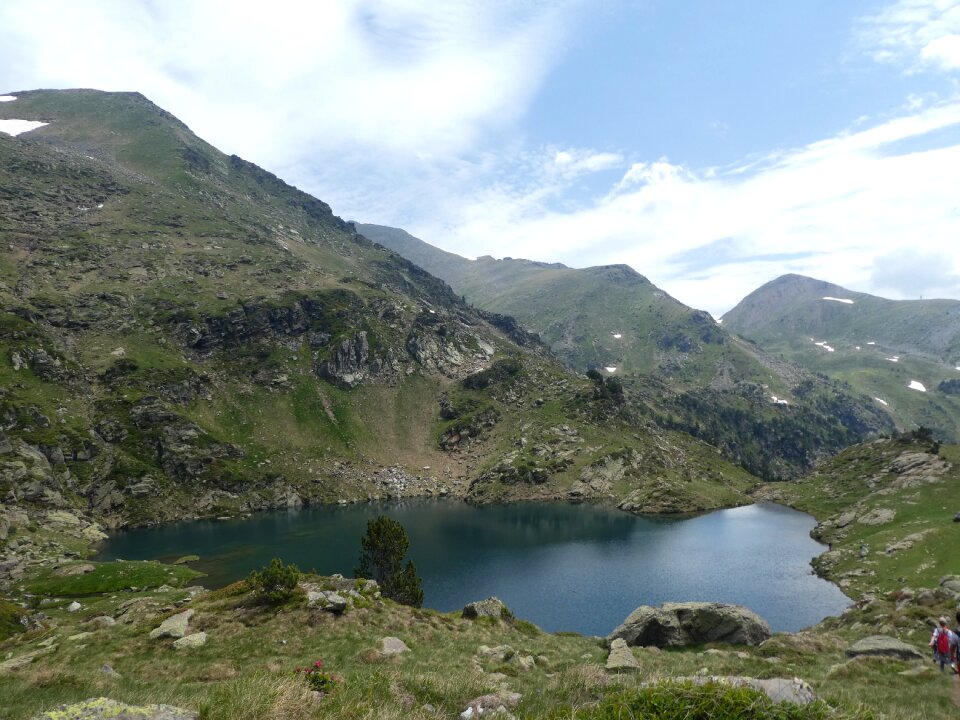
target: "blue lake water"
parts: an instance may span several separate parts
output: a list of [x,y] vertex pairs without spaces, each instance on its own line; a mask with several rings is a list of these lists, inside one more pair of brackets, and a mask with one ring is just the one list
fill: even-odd
[[173,559],[191,553],[203,558],[195,567],[209,574],[199,582],[214,588],[243,577],[275,556],[322,574],[353,574],[367,520],[384,513],[404,524],[411,539],[410,555],[422,577],[426,607],[452,612],[470,601],[497,595],[519,616],[549,631],[567,630],[605,636],[636,607],[672,601],[719,601],[745,605],[764,617],[775,631],[795,631],[841,612],[850,602],[837,587],[813,575],[808,562],[827,548],[808,536],[815,523],[811,516],[767,502],[685,519],[640,518],[607,507],[556,503],[474,506],[451,500],[414,500],[398,502],[316,507],[259,513],[247,518],[185,522],[119,532],[107,540],[98,559]]

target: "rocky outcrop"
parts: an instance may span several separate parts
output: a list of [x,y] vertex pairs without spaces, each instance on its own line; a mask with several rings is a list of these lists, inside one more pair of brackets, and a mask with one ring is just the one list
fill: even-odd
[[173,642],[173,647],[178,650],[183,650],[201,647],[206,644],[208,637],[206,632],[199,632],[185,636]]
[[378,651],[382,657],[390,657],[410,652],[410,648],[399,638],[389,636],[381,639]]
[[151,631],[149,635],[150,639],[159,639],[168,637],[180,639],[186,636],[190,619],[194,613],[193,609],[189,609],[172,616],[163,621],[160,626]]
[[341,387],[352,388],[358,385],[371,374],[370,361],[370,348],[366,331],[361,331],[351,337],[344,339],[333,349],[329,358],[319,365],[318,372],[321,377]]
[[498,619],[506,616],[510,616],[511,614],[506,605],[496,597],[493,596],[484,600],[472,602],[466,605],[463,609],[461,614],[463,618],[474,619],[481,617],[489,617]]
[[770,626],[759,615],[742,606],[718,603],[689,602],[685,603],[666,603],[659,607],[643,606],[637,608],[607,638],[609,642],[621,637],[629,646],[648,646],[667,647],[693,645],[714,642],[722,642],[734,644],[758,645],[771,636]]
[[850,657],[865,656],[890,657],[906,660],[922,659],[926,656],[916,648],[892,637],[881,635],[876,635],[861,639],[846,649],[846,655]]
[[48,711],[34,717],[33,720],[104,720],[108,719],[119,720],[195,720],[199,717],[197,712],[166,705],[133,706],[102,697],[85,700],[79,703],[62,705],[54,710]]
[[804,705],[814,702],[817,698],[810,685],[800,678],[768,678],[764,679],[736,676],[696,676],[689,678],[677,678],[678,680],[687,681],[697,685],[712,683],[722,684],[734,687],[747,687],[767,695],[770,700],[776,703],[788,703],[796,705]]
[[637,670],[641,666],[623,638],[614,638],[610,644],[610,649],[605,668],[609,671]]

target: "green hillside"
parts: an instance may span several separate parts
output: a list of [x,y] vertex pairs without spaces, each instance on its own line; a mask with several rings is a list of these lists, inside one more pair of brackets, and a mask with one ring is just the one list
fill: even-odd
[[[46,121],[48,126],[17,137],[0,136],[0,386],[0,490],[15,508],[55,508],[114,525],[226,514],[305,503],[445,493],[482,499],[597,497],[641,511],[688,511],[742,503],[753,478],[689,435],[655,425],[596,393],[594,382],[567,372],[509,318],[483,314],[462,303],[447,285],[390,251],[373,244],[331,213],[329,207],[246,161],[220,153],[140,95],[89,91],[20,92],[0,113]],[[599,469],[625,455],[645,459],[594,484]],[[678,486],[668,502],[644,490],[666,484]]]
[[569,366],[580,371],[592,368],[621,382],[636,406],[658,425],[688,432],[716,446],[750,471],[769,479],[795,476],[832,454],[875,433],[892,431],[893,425],[882,406],[838,383],[772,356],[726,330],[708,314],[683,305],[629,267],[620,265],[579,269],[527,260],[482,258],[469,260],[436,248],[403,231],[378,225],[356,224],[358,231],[445,280],[470,303],[489,311],[512,315],[533,331]]
[[754,291],[723,317],[723,327],[753,341],[764,350],[815,371],[846,382],[889,412],[903,430],[923,426],[934,428],[942,438],[956,441],[960,434],[960,314],[960,300],[923,300],[895,301],[846,290],[839,286],[796,275],[785,275]]

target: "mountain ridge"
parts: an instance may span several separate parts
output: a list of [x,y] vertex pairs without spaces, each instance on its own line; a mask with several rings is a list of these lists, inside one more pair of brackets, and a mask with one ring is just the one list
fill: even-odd
[[849,290],[830,283],[798,275],[785,275],[761,286],[723,316],[723,325],[769,352],[846,382],[888,408],[903,430],[925,425],[936,430],[943,439],[954,441],[960,436],[960,404],[952,391],[960,365],[960,301],[946,299],[892,300]]
[[[540,335],[546,345],[570,367],[579,371],[591,369],[616,378],[641,399],[640,403],[658,423],[688,432],[717,446],[748,469],[764,477],[788,478],[810,467],[851,439],[893,430],[893,424],[870,398],[856,396],[848,388],[771,356],[723,328],[708,313],[684,306],[628,265],[615,265],[578,269],[511,258],[470,260],[438,249],[404,231],[383,226],[354,223],[360,233],[403,254],[444,279],[469,302],[481,308],[509,314]],[[815,439],[810,434],[825,433]]]
[[23,93],[0,107],[0,117],[43,117],[49,125],[16,137],[0,136],[0,238],[8,249],[0,257],[0,490],[16,508],[64,510],[110,526],[151,523],[186,517],[231,515],[262,508],[436,494],[492,500],[578,498],[628,504],[636,512],[684,512],[744,503],[755,479],[697,438],[640,417],[609,389],[563,368],[510,317],[470,308],[443,282],[409,261],[359,235],[325,204],[239,157],[222,154],[139,94],[51,91]]

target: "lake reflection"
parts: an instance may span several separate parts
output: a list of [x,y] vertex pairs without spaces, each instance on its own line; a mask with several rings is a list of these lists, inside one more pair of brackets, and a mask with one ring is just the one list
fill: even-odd
[[839,589],[811,574],[809,560],[826,549],[807,535],[816,522],[808,515],[766,503],[685,519],[638,518],[613,509],[559,503],[473,506],[452,500],[417,500],[397,502],[309,508],[256,514],[248,519],[186,522],[118,533],[105,543],[100,559],[171,559],[197,553],[203,560],[194,566],[210,575],[201,582],[213,588],[237,579],[277,557],[323,574],[352,574],[367,520],[383,512],[403,523],[411,538],[411,555],[424,582],[425,606],[449,612],[470,601],[497,594],[520,618],[529,619],[549,631],[572,630],[586,634],[607,634],[638,605],[687,600],[731,602],[748,606],[768,620],[774,630],[797,630],[843,610],[850,602]]

